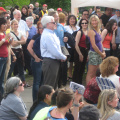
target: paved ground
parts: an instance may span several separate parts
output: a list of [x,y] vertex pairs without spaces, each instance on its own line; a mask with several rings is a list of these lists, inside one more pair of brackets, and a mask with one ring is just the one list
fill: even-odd
[[30,88],[25,88],[24,92],[20,94],[22,95],[21,96],[27,107],[28,112],[33,103],[32,98],[32,87]]

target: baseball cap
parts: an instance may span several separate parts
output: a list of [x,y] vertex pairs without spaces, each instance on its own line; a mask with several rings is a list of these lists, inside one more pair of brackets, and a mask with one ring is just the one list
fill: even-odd
[[43,4],[44,7],[47,7],[47,4]]
[[57,8],[57,11],[62,11],[62,8]]
[[2,7],[0,7],[0,10],[6,12],[6,10]]

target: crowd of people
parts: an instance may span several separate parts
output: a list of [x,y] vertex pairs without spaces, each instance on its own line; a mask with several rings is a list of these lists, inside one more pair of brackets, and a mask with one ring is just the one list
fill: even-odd
[[[47,4],[43,4],[42,8],[39,7],[39,3],[36,1],[35,6],[31,4],[27,6],[24,5],[20,11],[19,5],[7,11],[2,7],[0,7],[0,102],[0,119],[3,120],[70,120],[118,120],[120,116],[119,110],[120,106],[119,102],[120,94],[120,69],[119,65],[120,57],[120,10],[115,10],[106,7],[103,14],[99,6],[94,8],[94,12],[91,7],[89,10],[84,9],[81,16],[77,17],[74,15],[62,10],[62,7],[55,10],[51,8],[47,11]],[[26,69],[28,74],[33,76],[33,83],[32,92],[33,104],[30,109],[29,113],[27,113],[26,106],[19,94],[23,92],[25,87],[30,87],[30,85],[26,83],[25,76]],[[85,71],[85,67],[87,72],[85,89],[84,94],[80,94],[78,89],[74,93],[72,89],[66,87],[68,81],[72,81],[78,84],[83,84],[83,78]],[[114,85],[114,90],[108,83],[104,84],[106,89],[102,89],[96,79],[103,78],[109,81]]]

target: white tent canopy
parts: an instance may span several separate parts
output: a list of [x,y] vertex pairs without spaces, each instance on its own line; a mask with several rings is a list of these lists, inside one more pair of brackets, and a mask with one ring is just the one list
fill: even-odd
[[74,9],[80,7],[94,6],[108,7],[118,9],[120,9],[120,0],[71,0],[71,9],[72,11],[70,12],[74,13]]

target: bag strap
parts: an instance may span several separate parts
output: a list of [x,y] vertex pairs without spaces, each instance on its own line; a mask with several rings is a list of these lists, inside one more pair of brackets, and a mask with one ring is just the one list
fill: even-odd
[[20,40],[13,31],[9,31],[12,33],[13,33],[18,40],[19,42]]
[[83,34],[82,28],[81,30],[80,28],[81,34],[80,40],[82,38]]

